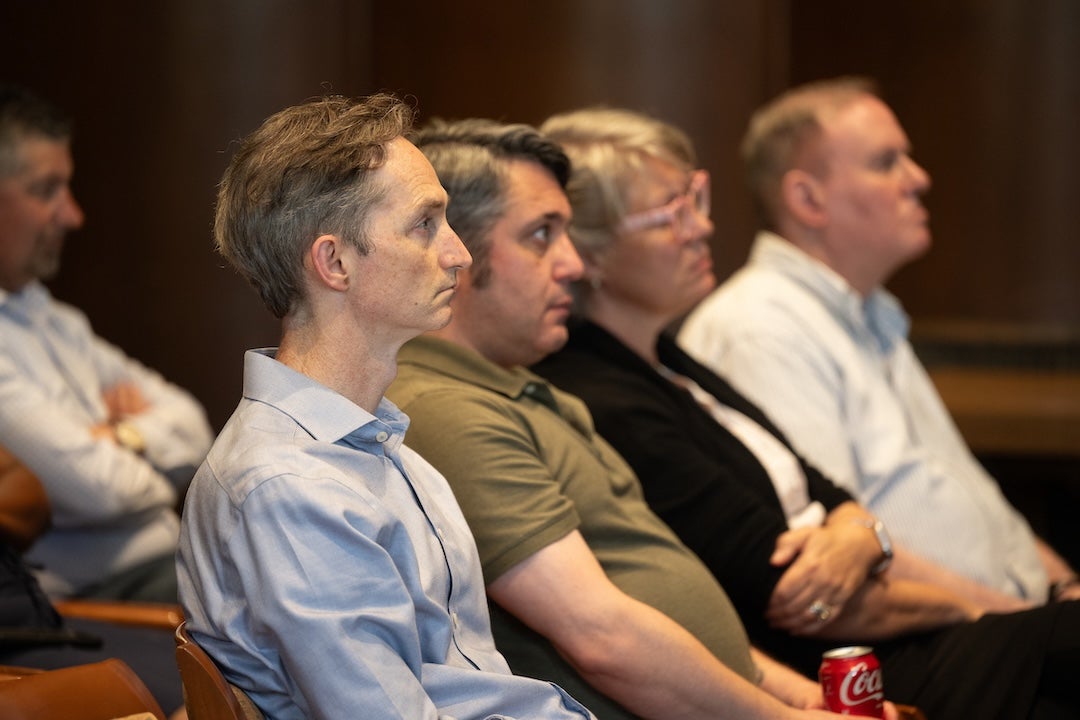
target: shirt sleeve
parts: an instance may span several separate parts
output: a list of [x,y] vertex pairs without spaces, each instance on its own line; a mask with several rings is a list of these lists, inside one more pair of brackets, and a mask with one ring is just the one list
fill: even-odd
[[424,393],[402,408],[412,419],[405,441],[445,476],[450,484],[475,537],[486,583],[491,583],[509,569],[577,528],[580,521],[572,503],[563,493],[544,460],[545,453],[529,430],[528,422],[503,403],[448,390]]
[[176,492],[168,480],[143,458],[124,448],[92,437],[87,422],[53,403],[40,387],[28,381],[6,353],[0,353],[0,436],[7,448],[36,474],[45,486],[52,507],[54,524],[61,527],[85,526],[105,523],[143,510],[176,504]]
[[153,466],[163,471],[181,468],[195,468],[201,463],[212,442],[213,436],[202,406],[187,391],[167,381],[158,373],[126,355],[116,347],[96,336],[93,339],[93,358],[104,388],[125,381],[136,384],[149,406],[147,410],[131,418],[131,422],[141,433],[146,443],[145,456]]
[[[583,718],[589,715],[568,697],[548,685],[549,693],[538,692],[538,682],[468,666],[446,664],[449,633],[425,640],[418,629],[447,610],[424,596],[425,568],[430,567],[388,511],[335,481],[283,476],[263,484],[245,498],[241,522],[228,544],[228,560],[247,570],[237,576],[256,622],[246,656],[268,664],[260,672],[281,672],[280,687],[294,688],[291,700],[300,702],[306,717],[327,720],[361,716],[376,719],[519,717]],[[268,715],[274,716],[274,698],[269,699]]]
[[[361,697],[370,708],[386,708],[385,717],[436,718],[435,708],[419,682],[425,658],[417,630],[418,622],[411,597],[390,553],[372,539],[379,534],[368,508],[351,511],[357,500],[345,491],[334,502],[327,483],[320,482],[317,502],[309,479],[286,476],[264,483],[246,498],[237,532],[228,542],[228,558],[243,570],[238,577],[257,623],[253,629],[251,656],[262,656],[302,691],[310,717],[330,719],[355,716]],[[401,556],[397,563],[415,562],[415,557]]]

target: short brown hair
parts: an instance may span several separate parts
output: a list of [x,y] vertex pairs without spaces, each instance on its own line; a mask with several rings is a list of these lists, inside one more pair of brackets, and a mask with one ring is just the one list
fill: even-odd
[[287,316],[304,298],[301,272],[304,252],[322,234],[337,234],[365,254],[371,249],[365,234],[367,212],[380,199],[382,190],[370,183],[370,172],[385,163],[386,144],[410,131],[415,110],[389,94],[380,94],[357,100],[333,95],[278,111],[241,142],[219,185],[214,231],[215,244],[219,252],[255,287],[266,305],[278,319]]

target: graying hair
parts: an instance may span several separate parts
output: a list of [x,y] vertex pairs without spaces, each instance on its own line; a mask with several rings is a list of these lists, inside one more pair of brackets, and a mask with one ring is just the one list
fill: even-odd
[[435,119],[411,138],[432,164],[449,198],[447,217],[449,223],[472,255],[471,282],[481,288],[489,282],[491,270],[488,256],[491,229],[505,211],[506,164],[510,159],[535,162],[550,171],[561,187],[565,187],[570,173],[569,160],[561,148],[532,127],[524,124],[504,124],[489,120],[473,119],[450,121]]

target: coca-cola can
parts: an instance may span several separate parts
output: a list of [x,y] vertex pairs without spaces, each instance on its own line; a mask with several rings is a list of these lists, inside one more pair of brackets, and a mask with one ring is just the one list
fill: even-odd
[[824,653],[819,672],[819,677],[827,707],[831,711],[844,715],[884,718],[883,702],[884,698],[882,672],[879,662],[869,646],[853,646],[834,649]]

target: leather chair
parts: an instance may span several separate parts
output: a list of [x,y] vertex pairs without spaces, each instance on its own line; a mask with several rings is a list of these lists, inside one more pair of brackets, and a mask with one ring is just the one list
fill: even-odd
[[0,670],[0,713],[5,720],[112,720],[118,718],[135,718],[151,720],[166,720],[163,711],[150,692],[128,665],[116,658],[100,662],[49,671],[44,671],[5,667]]
[[186,623],[181,623],[176,630],[176,658],[184,688],[185,704],[190,720],[264,720],[264,716],[245,693],[228,682],[210,656],[195,642],[186,629]]

